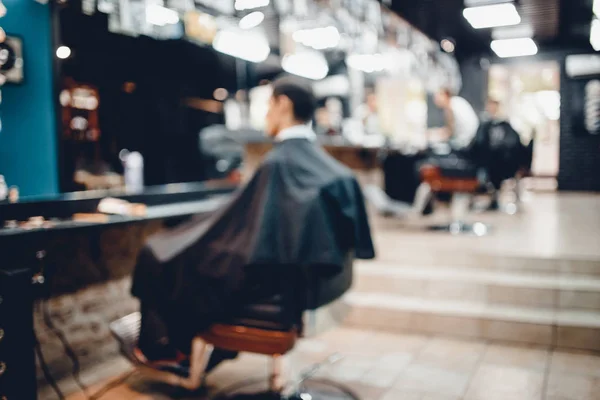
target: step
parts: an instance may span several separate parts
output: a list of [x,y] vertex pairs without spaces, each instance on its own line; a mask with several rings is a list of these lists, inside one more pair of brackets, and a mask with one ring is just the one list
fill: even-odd
[[443,250],[413,246],[410,250],[406,250],[397,244],[390,243],[376,246],[378,260],[390,262],[400,262],[412,265],[440,265],[490,269],[523,272],[532,272],[565,275],[600,276],[600,259],[591,257],[563,257],[537,256],[487,252],[483,252],[475,250],[471,251]]
[[441,266],[431,267],[419,265],[411,266],[399,263],[375,261],[376,262],[357,262],[355,266],[356,275],[354,292],[372,292],[429,299],[468,301],[492,305],[506,305],[582,311],[591,310],[600,311],[600,277],[552,274],[488,269],[478,269],[466,267],[445,267]]
[[413,265],[435,266],[439,265],[489,269],[507,271],[545,273],[552,275],[595,276],[600,278],[600,256],[591,251],[579,254],[562,254],[557,251],[550,250],[538,243],[540,249],[536,249],[534,245],[526,250],[519,246],[517,238],[514,242],[505,240],[501,246],[497,237],[493,233],[489,237],[479,238],[459,235],[455,236],[444,233],[423,232],[419,230],[410,230],[399,226],[391,231],[384,231],[380,229],[375,236],[375,244],[378,261],[401,263]]
[[465,301],[436,300],[377,293],[365,293],[351,292],[344,297],[344,302],[350,311],[345,321],[346,325],[358,328],[390,331],[396,333],[413,332],[467,337],[476,339],[509,341],[553,347],[600,351],[600,312],[588,311],[558,310],[494,305]]

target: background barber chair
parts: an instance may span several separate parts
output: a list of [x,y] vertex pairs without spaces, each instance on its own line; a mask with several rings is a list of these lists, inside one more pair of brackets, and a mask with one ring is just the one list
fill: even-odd
[[[306,271],[295,271],[295,275],[280,279],[279,293],[260,302],[242,307],[236,317],[222,323],[216,324],[193,340],[189,368],[181,368],[180,364],[166,361],[148,363],[136,347],[140,328],[140,313],[134,313],[113,322],[110,327],[114,335],[120,343],[121,351],[138,369],[144,375],[154,380],[191,390],[200,388],[204,380],[205,370],[213,348],[218,348],[231,351],[256,353],[268,356],[272,359],[272,370],[266,390],[257,381],[245,382],[224,393],[219,393],[212,398],[216,400],[250,399],[325,400],[360,400],[351,391],[333,382],[311,379],[320,366],[310,368],[297,379],[285,383],[283,377],[282,357],[293,349],[296,342],[301,336],[303,331],[302,313],[306,309],[312,309],[334,300],[350,288],[352,281],[352,262],[349,257],[345,271],[326,282],[315,286],[316,280],[307,276]],[[252,393],[252,389],[257,387],[258,383],[259,393]],[[272,271],[284,269],[280,266]],[[308,286],[315,290],[308,291]],[[326,363],[335,359],[331,357]]]
[[244,146],[233,138],[232,134],[224,125],[213,125],[202,130],[199,135],[199,142],[200,150],[203,156],[205,170],[207,179],[214,180],[232,178],[238,179],[239,170],[241,170],[244,151]]
[[472,198],[480,187],[480,181],[477,175],[477,169],[475,165],[467,160],[456,157],[440,158],[435,163],[422,165],[420,169],[420,173],[423,184],[427,186],[433,195],[443,193],[451,195],[451,221],[448,225],[435,226],[431,226],[430,229],[448,231],[453,234],[466,233],[470,233],[479,236],[483,236],[488,233],[489,228],[485,224],[478,222],[467,224],[465,220],[471,207]]

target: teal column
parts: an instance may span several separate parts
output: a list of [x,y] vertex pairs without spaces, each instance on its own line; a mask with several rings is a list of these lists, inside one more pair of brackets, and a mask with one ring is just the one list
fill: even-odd
[[7,15],[0,19],[0,25],[8,35],[18,36],[23,40],[24,80],[22,84],[5,84],[2,88],[2,102],[0,106],[0,117],[2,121],[2,128],[0,132],[0,174],[5,176],[8,185],[17,185],[22,196],[54,194],[58,192],[58,174],[56,124],[53,96],[52,64],[54,53],[52,48],[50,6],[41,4],[33,0],[2,0],[7,9]]

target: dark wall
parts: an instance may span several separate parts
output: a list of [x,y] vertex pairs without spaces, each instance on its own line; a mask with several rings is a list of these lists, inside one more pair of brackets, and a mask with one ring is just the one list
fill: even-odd
[[561,125],[560,148],[560,164],[558,180],[559,190],[572,191],[593,191],[600,192],[600,136],[595,136],[588,134],[583,125],[581,109],[584,105],[583,98],[584,86],[588,79],[572,79],[566,76],[563,59],[561,66]]
[[477,114],[481,115],[485,108],[485,104],[487,96],[488,78],[488,71],[489,61],[486,60],[482,61],[478,56],[464,61],[460,65],[460,69],[462,77],[462,88],[460,92],[460,96],[466,99],[474,109]]

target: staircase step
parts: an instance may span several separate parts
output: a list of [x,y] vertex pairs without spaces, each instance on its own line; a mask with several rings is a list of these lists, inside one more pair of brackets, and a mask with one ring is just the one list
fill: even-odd
[[354,290],[361,293],[372,292],[429,299],[440,299],[458,301],[469,301],[493,305],[508,305],[554,309],[593,310],[600,311],[600,277],[592,277],[497,270],[462,267],[443,267],[409,266],[395,263],[376,261],[374,262],[357,262],[355,266],[357,277]]
[[409,265],[465,267],[515,272],[529,272],[565,275],[570,276],[587,276],[600,277],[600,257],[592,254],[572,255],[559,255],[548,251],[536,254],[533,250],[527,253],[492,248],[489,244],[482,247],[477,240],[481,238],[463,237],[449,237],[443,242],[443,246],[431,236],[409,232],[403,235],[397,234],[389,234],[376,236],[377,261],[400,263]]
[[345,322],[349,326],[361,328],[392,331],[396,333],[407,332],[453,335],[481,339],[511,341],[548,346],[600,351],[600,312],[544,309],[493,305],[468,301],[435,300],[378,293],[362,293],[354,292],[344,296],[344,302],[351,310]]

